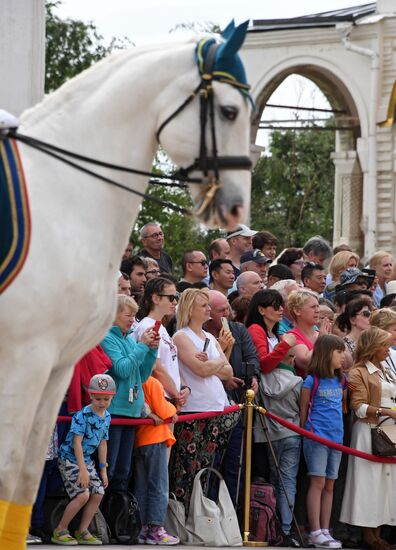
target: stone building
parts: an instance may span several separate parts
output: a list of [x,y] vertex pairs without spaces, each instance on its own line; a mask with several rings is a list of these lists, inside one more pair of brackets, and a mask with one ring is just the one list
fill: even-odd
[[396,99],[396,0],[378,0],[377,2],[340,10],[290,19],[254,21],[241,52],[258,109],[252,124],[252,142],[254,143],[262,112],[270,96],[284,79],[291,74],[303,75],[315,83],[322,91],[335,111],[337,125],[348,129],[337,130],[334,156],[335,172],[334,244],[348,243],[366,257],[381,247],[396,254],[396,197],[395,191],[396,173],[396,128],[393,123]]

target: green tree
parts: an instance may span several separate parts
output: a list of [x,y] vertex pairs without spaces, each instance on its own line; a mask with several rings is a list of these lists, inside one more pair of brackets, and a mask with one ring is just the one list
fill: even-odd
[[108,46],[104,46],[103,39],[92,22],[87,23],[69,18],[64,20],[54,13],[62,0],[46,0],[46,64],[45,89],[46,93],[53,91],[66,81],[101,59],[115,49],[120,49],[132,44],[127,38],[121,39],[113,38]]
[[252,192],[251,225],[256,229],[265,229],[275,234],[280,242],[279,248],[291,246],[301,246],[311,235],[320,234],[330,240],[332,239],[334,190],[334,166],[330,157],[335,145],[334,132],[309,130],[297,131],[288,130],[284,132],[272,131],[269,151],[271,155],[262,157],[257,164],[252,177]]
[[[205,230],[194,218],[186,216],[145,199],[142,204],[140,212],[133,230],[132,235],[137,244],[139,241],[139,233],[142,226],[149,222],[155,221],[161,225],[165,235],[165,248],[172,258],[174,262],[175,272],[176,276],[181,276],[181,258],[184,251],[191,249],[198,249],[206,253],[209,245],[212,240],[224,234],[219,230]],[[176,204],[192,210],[194,205],[191,196],[187,190],[176,188],[167,188],[166,186],[150,185],[148,190],[148,194]]]

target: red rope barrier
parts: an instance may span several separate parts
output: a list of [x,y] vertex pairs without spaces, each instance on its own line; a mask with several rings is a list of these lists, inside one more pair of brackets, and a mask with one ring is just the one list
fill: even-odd
[[279,423],[285,427],[303,436],[318,442],[329,447],[354,456],[367,460],[380,463],[396,464],[396,458],[388,457],[381,457],[374,455],[330,441],[298,426],[280,417],[271,413],[265,409],[259,408],[260,412]]
[[[226,407],[221,411],[216,411],[196,413],[186,414],[182,414],[178,416],[177,423],[183,422],[187,422],[202,419],[208,419],[230,413],[240,411],[241,409],[239,405],[234,405],[232,406]],[[131,419],[119,418],[111,418],[111,425],[128,425],[126,426],[155,425],[154,420],[150,418],[135,418]],[[71,423],[72,419],[72,416],[58,416],[58,423]],[[171,419],[169,418],[163,421],[168,424],[171,423]]]

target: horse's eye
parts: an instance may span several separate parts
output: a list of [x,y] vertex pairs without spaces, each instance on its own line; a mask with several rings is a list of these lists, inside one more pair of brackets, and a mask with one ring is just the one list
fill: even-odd
[[228,120],[233,121],[235,120],[238,114],[238,108],[234,106],[221,106],[220,109],[221,114],[222,118],[224,118]]

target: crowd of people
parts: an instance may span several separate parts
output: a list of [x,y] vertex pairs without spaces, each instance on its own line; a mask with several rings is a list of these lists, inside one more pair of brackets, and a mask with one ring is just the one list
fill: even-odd
[[[268,231],[257,231],[243,225],[211,243],[208,251],[188,249],[179,260],[165,252],[165,237],[160,225],[154,221],[141,228],[139,250],[131,240],[125,250],[120,267],[115,322],[101,343],[78,362],[61,412],[75,415],[68,435],[60,434],[59,453],[53,440],[49,461],[58,462],[65,488],[71,501],[51,540],[56,544],[99,543],[88,530],[89,521],[105,493],[133,491],[141,508],[142,526],[138,543],[174,545],[180,542],[174,533],[168,533],[164,528],[169,490],[182,502],[188,514],[194,477],[200,469],[211,465],[222,472],[235,507],[240,507],[243,494],[242,452],[243,424],[239,411],[201,420],[182,420],[185,414],[220,411],[231,404],[243,402],[247,387],[254,389],[257,402],[275,414],[330,441],[371,453],[371,429],[380,422],[393,423],[396,418],[396,311],[396,278],[391,253],[381,250],[363,261],[346,243],[334,249],[320,236],[311,237],[302,248],[293,247],[279,251],[277,238]],[[274,484],[284,546],[299,547],[304,543],[321,548],[356,547],[360,543],[373,550],[391,550],[392,526],[396,526],[396,465],[368,461],[347,455],[334,448],[301,436],[275,421],[258,415],[254,421],[253,474]],[[92,445],[84,444],[82,428],[100,417],[100,429]],[[33,510],[31,535],[40,534],[43,520],[40,497]],[[69,519],[81,508],[88,509],[75,536],[68,532]],[[125,420],[149,417],[155,422],[150,426],[110,424],[109,418]],[[180,261],[183,276],[178,280],[173,273],[175,262]],[[215,484],[209,479],[206,485],[207,493],[215,498]],[[99,459],[96,469],[90,457],[97,446]],[[109,392],[99,386],[98,376],[111,386]],[[40,496],[48,480],[43,474]]]

